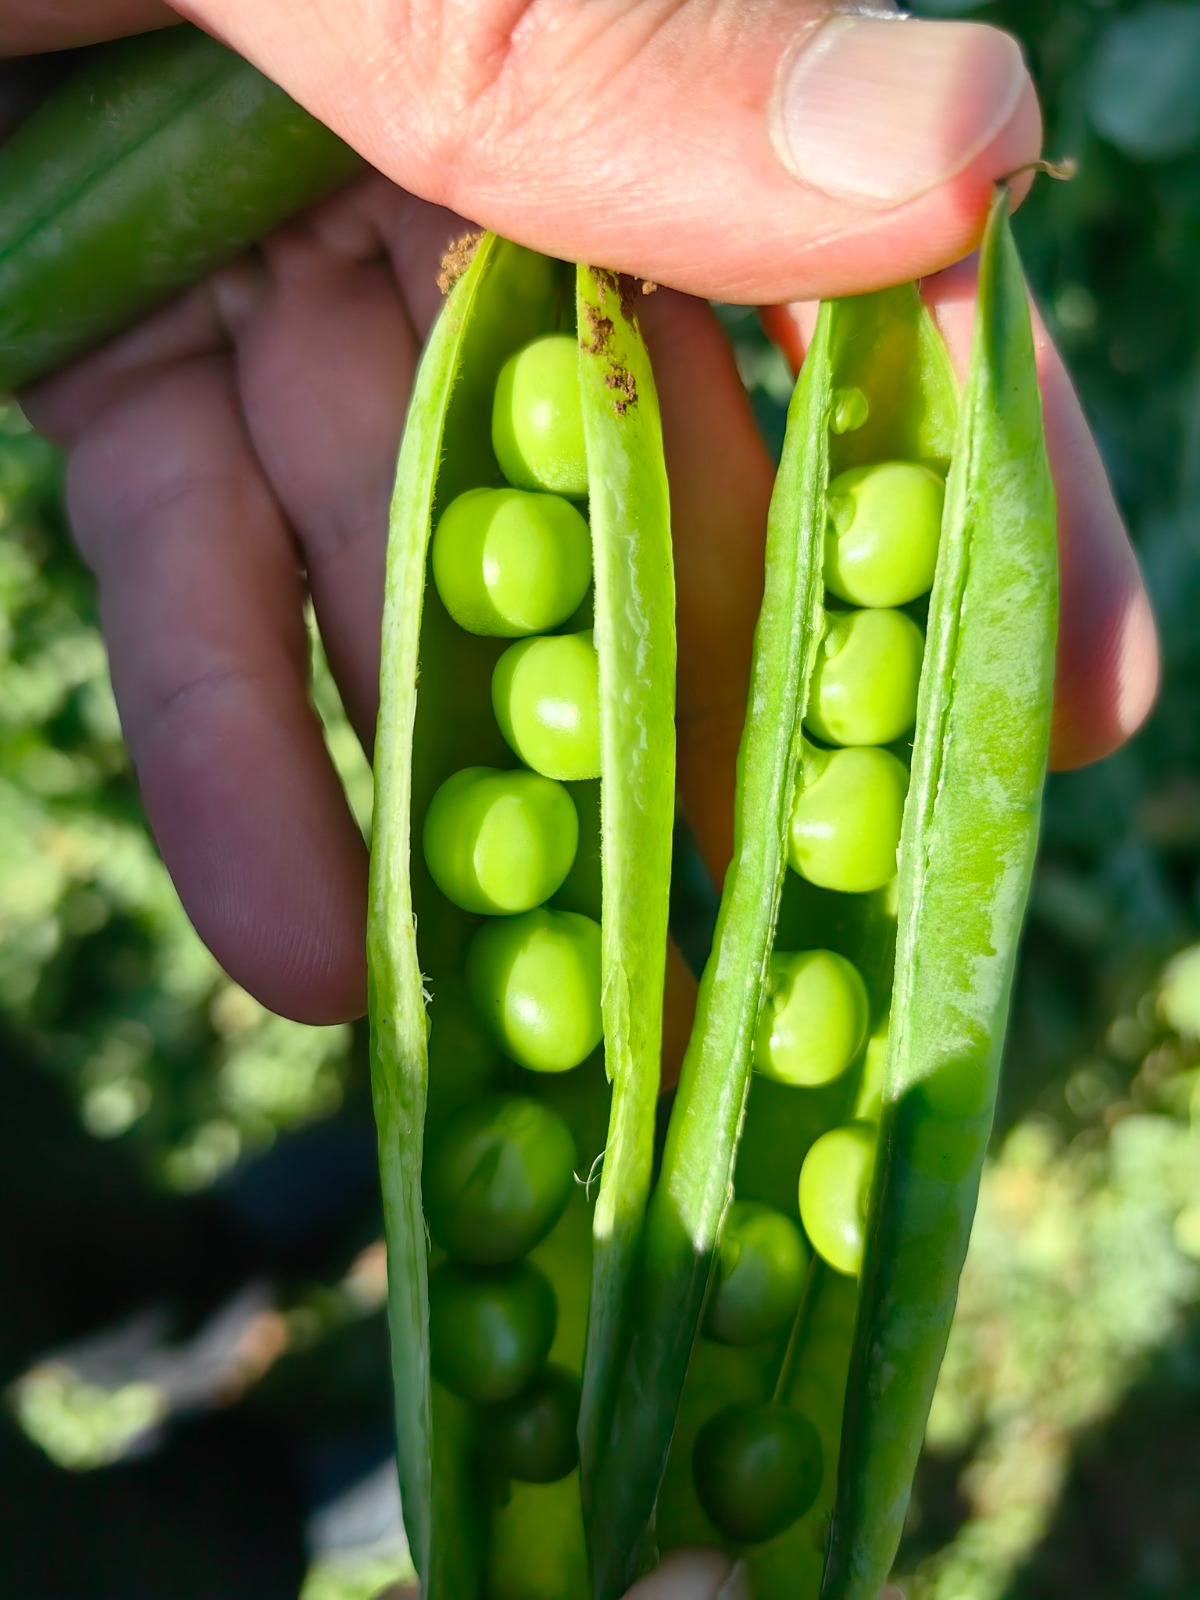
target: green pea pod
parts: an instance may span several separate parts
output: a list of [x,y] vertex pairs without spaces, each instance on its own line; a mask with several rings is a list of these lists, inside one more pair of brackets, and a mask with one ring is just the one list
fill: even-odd
[[347,180],[361,163],[352,151],[244,60],[188,25],[97,48],[0,147],[0,388],[11,389],[41,378],[237,255],[296,211]]
[[840,1477],[823,1595],[868,1600],[893,1557],[956,1298],[995,1100],[1015,956],[1033,869],[1051,719],[1057,604],[1056,526],[1026,292],[1001,195],[980,262],[980,312],[947,490],[944,547],[930,609],[929,662],[922,684],[910,793],[900,851],[899,928],[893,1022],[883,1081],[882,1150],[864,1271],[842,1446],[846,1467]]
[[[487,235],[453,289],[422,358],[401,451],[390,525],[375,793],[368,942],[373,1079],[389,1258],[389,1301],[402,1498],[412,1551],[426,1595],[454,1600],[589,1596],[581,1511],[609,1414],[650,1173],[659,1064],[674,785],[674,598],[665,476],[656,398],[646,351],[612,274],[568,267]],[[489,437],[497,375],[509,357],[541,334],[574,333],[585,445],[594,577],[594,638],[599,661],[601,924],[603,1055],[567,1072],[522,1071],[464,1037],[466,955],[480,922],[439,893],[419,846],[423,818],[439,785],[464,766],[513,766],[492,715],[488,683],[506,640],[473,635],[454,625],[426,576],[431,529],[458,494],[503,482]],[[429,1267],[444,1274],[437,1229],[429,1256],[422,1193],[424,1135],[449,1108],[498,1086],[535,1097],[563,1117],[575,1142],[579,1180],[560,1220],[527,1258],[550,1281],[558,1307],[550,1362],[582,1376],[578,1473],[549,1483],[506,1482],[489,1443],[497,1424],[431,1376]],[[479,1352],[465,1352],[466,1383],[476,1382]],[[583,839],[581,860],[598,847]]]
[[[795,395],[768,527],[763,606],[756,635],[749,712],[738,761],[735,846],[659,1176],[648,1211],[632,1333],[595,1497],[611,1535],[594,1571],[596,1600],[616,1600],[658,1547],[720,1542],[746,1559],[755,1600],[869,1600],[889,1574],[952,1314],[991,1120],[1015,954],[1033,865],[1050,727],[1057,590],[1055,522],[1026,296],[1000,193],[983,242],[974,351],[961,401],[941,338],[913,286],[823,305]],[[735,1194],[803,1224],[814,1258],[789,1315],[755,1343],[730,1342],[720,1298],[742,1259],[721,1250],[722,1221]],[[896,685],[829,669],[851,631],[840,603],[902,609],[928,632],[912,734],[885,749],[833,745],[828,728],[871,724],[883,687],[893,717]],[[716,1309],[696,1337],[710,1292]],[[884,533],[864,543],[873,516]]]

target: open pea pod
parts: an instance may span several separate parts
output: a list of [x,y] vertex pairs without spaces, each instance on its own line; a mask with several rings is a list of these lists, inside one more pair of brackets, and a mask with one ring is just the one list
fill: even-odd
[[596,1570],[596,1600],[615,1600],[657,1547],[719,1542],[746,1560],[755,1600],[873,1600],[895,1554],[964,1258],[993,1108],[1014,960],[1033,864],[1050,726],[1057,595],[1055,524],[1026,294],[1000,193],[983,242],[974,350],[961,398],[937,331],[913,286],[823,305],[795,395],[769,521],[764,590],[738,774],[735,849],[646,1229],[634,1326],[595,1500],[612,1534]]
[[362,164],[354,152],[246,61],[189,25],[99,47],[53,91],[0,148],[0,391],[41,378],[237,255],[302,207],[346,181]]
[[368,943],[373,1084],[385,1211],[399,1464],[406,1526],[425,1594],[450,1600],[588,1600],[583,1504],[610,1416],[651,1167],[659,1063],[674,792],[674,598],[666,486],[655,389],[643,343],[612,274],[563,265],[486,234],[451,292],[421,361],[402,446],[390,526],[375,787]]

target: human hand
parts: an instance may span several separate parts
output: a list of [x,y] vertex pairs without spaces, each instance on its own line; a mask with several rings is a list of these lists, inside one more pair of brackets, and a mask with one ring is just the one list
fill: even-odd
[[[374,719],[385,510],[390,472],[419,345],[436,311],[436,260],[461,222],[414,192],[550,252],[602,261],[700,293],[781,302],[929,273],[966,252],[978,232],[993,180],[1037,156],[1039,128],[1033,93],[1011,40],[975,25],[906,22],[775,0],[751,8],[606,0],[597,8],[502,4],[235,6],[231,0],[199,0],[191,13],[261,65],[412,193],[370,177],[28,399],[30,417],[69,448],[71,511],[83,551],[97,571],[118,699],[151,822],[192,920],[228,970],[272,1007],[315,1022],[361,1010],[365,858],[306,699],[302,599],[307,586],[352,720],[368,746]],[[711,868],[719,878],[730,848],[733,756],[741,726],[771,472],[723,340],[703,304],[666,292],[644,301],[641,315],[657,362],[680,551],[680,783],[686,810]],[[1055,759],[1075,765],[1113,749],[1145,715],[1157,680],[1153,623],[1116,511],[1062,368],[1043,344],[1048,427],[1062,506],[1064,593]],[[0,44],[22,49],[170,19],[152,0],[15,5],[0,8]],[[955,356],[963,358],[970,308],[968,275],[957,270],[929,287]],[[778,311],[772,325],[798,355],[803,319]]]

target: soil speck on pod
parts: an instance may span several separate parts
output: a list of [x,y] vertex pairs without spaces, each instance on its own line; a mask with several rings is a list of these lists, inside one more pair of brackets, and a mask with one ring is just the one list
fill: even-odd
[[604,380],[607,387],[616,393],[614,404],[618,416],[624,415],[632,405],[636,404],[638,396],[636,382],[633,376],[628,370],[618,367],[612,372],[606,375]]
[[596,355],[602,354],[607,351],[614,328],[612,320],[596,311],[593,307],[585,306],[585,313],[590,331],[588,338],[581,344],[585,353]]
[[[604,377],[605,384],[615,395],[614,408],[617,415],[622,416],[638,401],[636,382],[632,374],[610,356],[611,370]],[[609,355],[614,326],[613,320],[587,305],[584,309],[589,331],[588,337],[580,342],[582,349],[589,355]],[[612,287],[619,287],[623,315],[632,316],[633,297],[636,293],[636,280],[603,272],[597,274]]]
[[483,234],[480,230],[473,230],[461,235],[450,244],[443,255],[440,269],[436,282],[440,293],[446,297],[471,263]]

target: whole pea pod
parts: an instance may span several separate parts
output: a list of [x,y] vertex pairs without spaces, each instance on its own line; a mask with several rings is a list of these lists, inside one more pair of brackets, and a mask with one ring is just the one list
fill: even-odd
[[616,277],[565,265],[484,235],[451,292],[421,361],[400,456],[390,527],[375,788],[368,944],[373,1083],[389,1257],[389,1298],[402,1504],[424,1593],[442,1600],[587,1600],[591,1592],[583,1509],[611,1410],[651,1169],[661,1038],[674,789],[674,586],[660,426],[650,364]]
[[188,25],[98,48],[45,99],[0,148],[0,390],[10,390],[43,377],[240,253],[296,211],[343,183],[362,165],[353,152],[246,61]]
[[593,1502],[610,1540],[596,1549],[595,1600],[617,1600],[653,1551],[718,1542],[745,1559],[755,1600],[873,1600],[893,1561],[953,1308],[990,1127],[1015,956],[1034,860],[1050,727],[1057,598],[1055,523],[1026,293],[1000,191],[983,240],[973,352],[961,397],[938,332],[913,286],[823,305],[794,397],[771,512],[748,716],[738,762],[735,847],[644,1237],[634,1321]]

